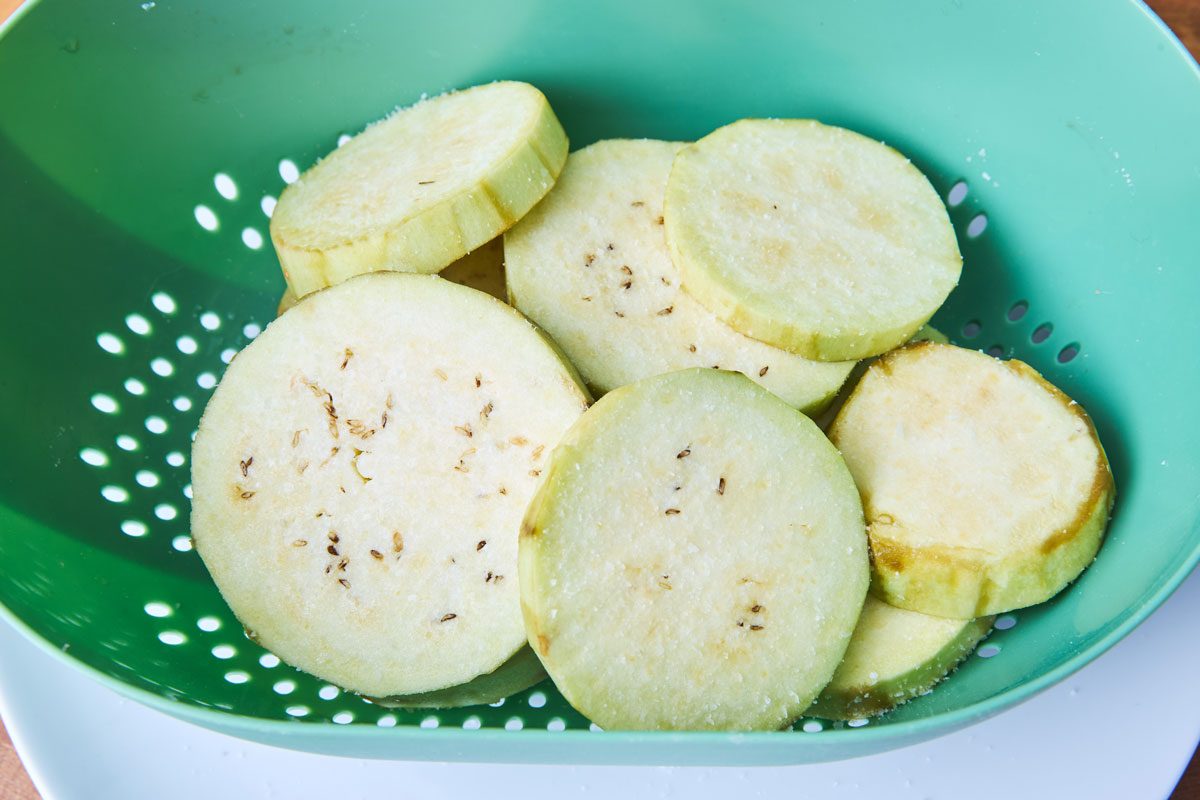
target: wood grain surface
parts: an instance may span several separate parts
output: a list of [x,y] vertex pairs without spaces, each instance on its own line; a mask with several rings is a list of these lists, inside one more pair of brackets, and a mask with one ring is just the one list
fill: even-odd
[[[4,21],[21,3],[22,0],[0,0],[0,22]],[[0,784],[0,788],[2,788],[3,784]]]
[[[1200,59],[1200,0],[1149,0],[1149,4],[1177,34],[1193,55]],[[0,720],[0,799],[5,800],[39,800],[39,796],[24,770]],[[1200,800],[1200,751],[1195,755],[1170,800]],[[20,4],[20,0],[0,0],[0,23]]]
[[0,797],[4,800],[36,800],[40,797],[22,766],[1,721],[0,722]]

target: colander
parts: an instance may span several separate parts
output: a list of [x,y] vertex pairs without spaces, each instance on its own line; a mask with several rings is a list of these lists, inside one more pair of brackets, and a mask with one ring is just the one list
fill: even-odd
[[[333,754],[413,759],[604,763],[801,763],[862,755],[946,734],[1011,706],[1084,666],[1127,633],[1164,600],[1200,559],[1200,371],[1190,350],[1200,338],[1200,71],[1160,21],[1139,3],[1124,0],[845,2],[611,2],[211,3],[45,0],[25,6],[0,39],[0,337],[4,455],[0,459],[0,611],[39,644],[130,697],[199,725],[271,744]],[[423,95],[501,78],[530,81],[546,92],[576,147],[606,137],[696,138],[740,116],[814,117],[882,139],[912,157],[946,199],[965,258],[962,282],[934,321],[959,344],[1026,360],[1088,408],[1108,449],[1120,492],[1115,517],[1098,560],[1073,586],[1049,603],[1001,617],[986,645],[937,690],[881,718],[841,725],[806,717],[784,732],[747,734],[601,732],[571,709],[548,682],[493,705],[442,711],[384,709],[292,669],[246,638],[209,579],[188,538],[190,440],[206,401],[230,359],[271,320],[283,283],[265,231],[277,195],[303,168],[369,121]]]

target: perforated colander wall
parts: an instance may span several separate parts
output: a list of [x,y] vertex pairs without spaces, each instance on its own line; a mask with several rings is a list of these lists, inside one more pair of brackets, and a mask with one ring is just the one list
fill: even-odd
[[[181,599],[155,590],[129,600],[127,612],[140,639],[108,644],[113,660],[120,660],[122,647],[170,650],[162,665],[185,659],[193,675],[183,690],[157,675],[167,695],[182,701],[266,718],[391,727],[525,730],[599,729],[568,706],[549,681],[489,706],[447,710],[389,710],[289,667],[247,637],[204,573],[187,531],[190,505],[189,450],[201,414],[226,365],[274,317],[274,307],[264,304],[260,313],[247,317],[219,307],[195,305],[166,281],[152,293],[144,307],[126,309],[95,335],[94,357],[108,362],[103,372],[111,378],[79,401],[89,407],[79,459],[89,468],[95,486],[90,502],[119,513],[113,529],[104,532],[117,552],[145,548],[168,552],[197,583],[198,592]],[[1037,363],[1063,365],[1085,354],[1079,343],[1057,333],[1047,313],[1028,297],[1005,298],[1004,313],[990,317],[941,314],[934,322],[956,342],[1002,357],[1038,355]],[[265,231],[282,185],[298,179],[299,167],[286,157],[277,163],[278,183],[253,187],[224,171],[214,172],[211,186],[199,188],[193,213],[196,237],[216,237],[232,252],[270,250]],[[960,179],[943,191],[963,248],[967,271],[981,240],[996,223],[969,202],[970,185]],[[1007,632],[1017,624],[1017,614],[1000,617],[992,634],[961,669],[988,670],[987,661],[1002,656]],[[805,717],[792,730],[811,734],[844,725]],[[845,722],[849,727],[888,724],[885,718]],[[1054,350],[1053,359],[1037,351]]]

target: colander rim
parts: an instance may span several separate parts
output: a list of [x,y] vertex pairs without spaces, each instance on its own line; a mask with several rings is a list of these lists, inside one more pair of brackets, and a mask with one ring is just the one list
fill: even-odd
[[[920,719],[856,728],[828,728],[820,733],[826,742],[833,738],[893,742],[898,746],[950,732],[1007,710],[1062,681],[1108,651],[1163,605],[1200,564],[1200,522],[1192,527],[1199,540],[1188,557],[1151,596],[1110,632],[1044,674],[979,702]],[[36,646],[55,659],[80,670],[107,687],[142,704],[200,726],[241,735],[256,734],[276,740],[316,726],[340,731],[335,735],[346,741],[388,737],[400,743],[406,740],[440,738],[462,744],[461,730],[425,729],[414,726],[383,728],[373,725],[339,725],[323,720],[277,720],[248,716],[232,711],[216,710],[166,698],[113,677],[58,648],[31,629],[6,606],[0,602],[0,617]],[[568,742],[588,735],[593,743],[652,745],[672,741],[718,741],[747,746],[763,743],[784,732],[776,731],[744,732],[720,732],[606,731],[599,738],[587,730],[546,731],[522,730],[517,735],[538,740]],[[486,728],[472,732],[470,740],[481,748],[493,742],[512,741],[515,732]]]

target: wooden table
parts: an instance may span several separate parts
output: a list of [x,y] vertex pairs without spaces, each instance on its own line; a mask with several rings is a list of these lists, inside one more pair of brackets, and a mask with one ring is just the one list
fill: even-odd
[[[1171,26],[1195,57],[1200,58],[1200,0],[1149,0],[1149,4]],[[24,770],[0,720],[0,797],[4,800],[38,800],[39,796]],[[1200,751],[1196,753],[1170,800],[1200,800]],[[20,4],[21,0],[0,0],[0,21],[4,20]]]

